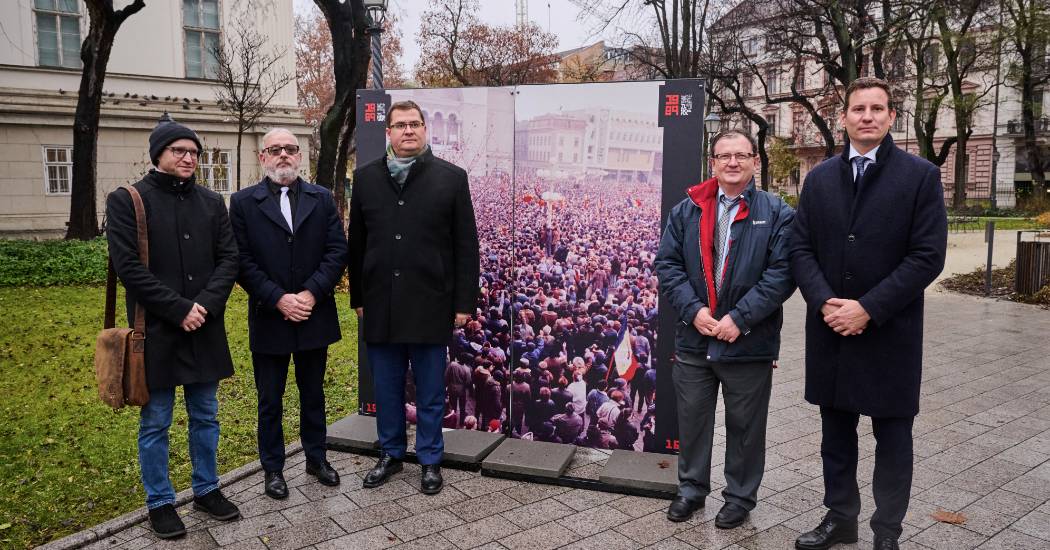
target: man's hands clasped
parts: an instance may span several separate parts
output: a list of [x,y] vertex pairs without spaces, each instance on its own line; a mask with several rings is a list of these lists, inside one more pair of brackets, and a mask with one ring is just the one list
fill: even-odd
[[859,335],[863,333],[869,321],[870,317],[859,301],[855,300],[836,298],[830,298],[821,308],[824,322],[837,333],[843,336]]
[[305,321],[311,314],[316,301],[312,293],[308,290],[304,290],[296,294],[289,293],[282,296],[278,301],[277,308],[286,320],[297,322]]
[[208,313],[206,309],[198,303],[194,303],[190,310],[179,326],[186,332],[191,332],[196,330],[204,324]]
[[729,314],[725,314],[721,320],[715,319],[711,314],[709,308],[705,306],[698,311],[693,321],[693,326],[703,335],[712,337],[732,343],[742,334]]

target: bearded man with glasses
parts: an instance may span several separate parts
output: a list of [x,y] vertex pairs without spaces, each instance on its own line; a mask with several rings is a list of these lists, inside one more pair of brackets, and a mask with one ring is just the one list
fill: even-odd
[[452,328],[464,325],[477,307],[480,270],[479,241],[466,171],[433,155],[426,141],[426,128],[421,108],[411,101],[393,103],[389,110],[387,133],[389,144],[386,156],[355,170],[350,220],[350,302],[359,317],[374,383],[381,457],[374,468],[365,475],[364,488],[378,487],[401,469],[407,448],[405,402],[406,375],[410,360],[416,388],[417,433],[415,451],[422,468],[421,489],[426,495],[440,492],[443,482],[439,467],[443,453],[442,423],[446,401],[445,374]]
[[758,165],[755,140],[740,130],[728,130],[712,137],[711,149],[713,178],[687,189],[687,196],[671,210],[654,265],[662,293],[677,315],[676,348],[672,371],[680,433],[679,487],[666,515],[671,521],[684,522],[703,506],[710,491],[710,473],[716,403],[720,384],[725,404],[726,446],[724,504],[714,520],[717,528],[729,529],[743,524],[755,506],[764,468],[766,422],[771,389],[773,363],[778,358],[783,312],[782,304],[795,290],[788,259],[788,234],[795,212],[777,196],[755,188],[753,175]]
[[150,524],[158,538],[173,538],[185,535],[185,527],[174,507],[176,495],[168,474],[169,440],[176,386],[182,386],[187,410],[194,507],[221,521],[239,518],[239,510],[220,491],[216,463],[219,434],[217,389],[220,380],[234,374],[224,323],[224,309],[238,272],[237,249],[223,197],[195,183],[195,173],[202,146],[196,132],[173,121],[166,112],[149,137],[149,156],[155,167],[134,185],[144,204],[148,235],[148,266],[140,261],[135,211],[130,193],[122,188],[109,194],[106,203],[106,235],[113,267],[126,289],[128,321],[133,324],[137,301],[145,311],[145,369],[150,398],[141,409],[138,439],[138,456]]
[[266,174],[261,181],[232,195],[230,204],[231,218],[240,254],[240,283],[250,296],[248,315],[249,339],[258,399],[258,448],[264,472],[264,492],[273,499],[286,499],[290,493],[283,475],[285,449],[282,423],[284,394],[290,360],[294,361],[300,408],[300,433],[306,459],[305,471],[326,487],[340,484],[339,474],[326,459],[326,418],[323,386],[328,347],[341,338],[334,292],[345,268],[347,245],[341,218],[330,190],[307,182],[298,175],[302,156],[296,136],[288,129],[274,128],[264,135],[259,157]]

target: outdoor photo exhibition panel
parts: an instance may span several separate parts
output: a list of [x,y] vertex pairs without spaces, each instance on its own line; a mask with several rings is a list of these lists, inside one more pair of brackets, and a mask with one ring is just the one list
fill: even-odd
[[[475,88],[358,91],[358,166],[384,156],[386,119],[390,103],[410,99],[422,107],[432,153],[467,170],[480,238],[481,270],[477,307],[466,327],[454,330],[449,345],[447,427],[499,431],[511,437],[610,449],[661,452],[677,451],[677,423],[670,373],[677,316],[661,306],[653,262],[667,213],[701,177],[703,86],[699,80],[658,81]],[[362,341],[359,346],[359,412],[375,415],[372,381]],[[407,417],[414,420],[413,387],[406,390]]]

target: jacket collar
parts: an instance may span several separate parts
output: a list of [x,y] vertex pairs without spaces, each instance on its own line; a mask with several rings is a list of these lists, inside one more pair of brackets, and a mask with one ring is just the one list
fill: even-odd
[[[887,133],[879,146],[876,156],[876,165],[884,165],[887,160],[896,148],[891,134]],[[840,158],[848,165],[850,162],[849,154],[850,148],[850,143],[847,135]]]
[[[687,189],[686,193],[694,204],[699,207],[704,208],[707,203],[712,203],[717,200],[718,188],[717,178],[713,177],[701,183]],[[751,203],[755,192],[755,181],[753,176],[741,195],[743,201],[746,205]]]
[[269,178],[267,177],[254,186],[251,195],[256,201],[261,212],[274,223],[287,232],[294,233],[301,226],[303,222],[313,211],[318,203],[317,195],[319,190],[308,184],[300,178],[296,180],[299,188],[299,194],[293,219],[295,227],[289,231],[277,201],[269,191]]
[[187,180],[180,180],[174,176],[151,168],[144,178],[144,180],[151,182],[158,188],[166,192],[177,194],[185,194],[191,192],[194,188],[196,184],[195,174],[191,175]]
[[[269,177],[265,177],[253,188],[251,196],[258,200],[262,200],[269,196],[270,196],[269,187],[271,181]],[[318,191],[308,184],[300,177],[296,181],[299,192],[309,194],[316,194]]]

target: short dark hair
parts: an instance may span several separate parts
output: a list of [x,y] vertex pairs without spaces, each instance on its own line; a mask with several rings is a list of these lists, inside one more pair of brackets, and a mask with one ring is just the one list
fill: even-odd
[[399,110],[415,110],[419,113],[421,120],[425,123],[425,117],[422,110],[417,103],[411,100],[405,100],[393,103],[388,110],[387,125],[389,128],[392,112]]
[[731,129],[729,130],[721,131],[711,138],[710,149],[710,154],[713,155],[717,143],[724,138],[736,136],[746,138],[752,147],[752,153],[758,153],[758,147],[757,142],[755,139],[750,133],[739,129]]
[[844,100],[845,108],[849,109],[849,99],[852,93],[858,90],[874,88],[879,88],[885,91],[888,99],[886,104],[890,110],[895,110],[893,103],[893,93],[889,81],[875,77],[860,77],[851,82],[846,89]]

